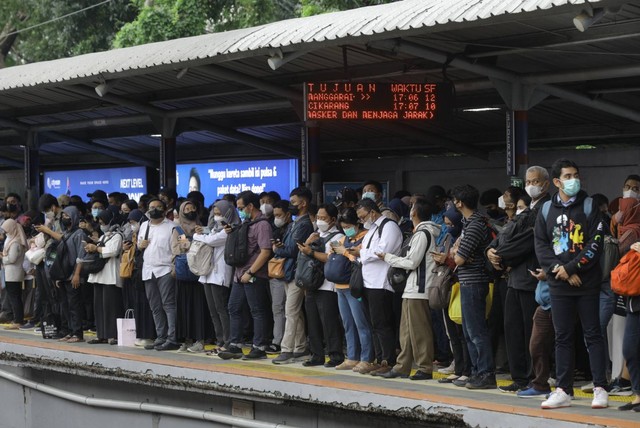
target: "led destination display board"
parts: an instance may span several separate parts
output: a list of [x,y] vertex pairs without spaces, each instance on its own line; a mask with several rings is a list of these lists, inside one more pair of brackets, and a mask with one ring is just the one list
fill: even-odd
[[418,120],[422,121],[436,119],[441,108],[442,100],[445,95],[444,83],[381,83],[377,82],[361,83],[346,82],[338,83],[305,82],[305,120]]

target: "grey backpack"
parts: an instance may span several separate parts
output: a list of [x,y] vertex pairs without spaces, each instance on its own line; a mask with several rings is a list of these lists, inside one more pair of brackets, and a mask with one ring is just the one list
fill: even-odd
[[200,276],[204,276],[209,275],[213,268],[212,262],[213,254],[213,248],[205,243],[203,242],[193,240],[187,254],[187,263],[190,271],[194,274]]

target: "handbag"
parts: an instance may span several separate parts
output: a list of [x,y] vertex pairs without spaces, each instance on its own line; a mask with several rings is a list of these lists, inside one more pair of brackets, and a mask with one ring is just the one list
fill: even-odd
[[631,250],[621,258],[619,264],[615,267],[611,273],[611,288],[613,292],[619,295],[629,297],[640,296],[640,253],[633,250]]
[[134,346],[136,338],[136,327],[134,315],[134,311],[132,309],[128,309],[125,313],[124,318],[117,318],[116,322],[117,326],[117,334],[118,346]]
[[[457,324],[462,324],[462,315],[461,302],[460,283],[455,281],[451,289],[451,297],[450,297],[448,313],[450,319]],[[493,301],[494,283],[489,283],[489,289],[486,298],[485,318],[488,318],[491,310]]]
[[270,259],[268,263],[268,277],[275,279],[281,279],[285,277],[285,264],[286,258],[279,258],[273,257],[275,258]]
[[31,263],[35,265],[37,265],[41,263],[44,259],[46,254],[46,249],[44,248],[33,248],[28,250],[25,254],[25,258]]
[[[126,279],[133,277],[135,258],[135,250],[136,252],[135,244],[132,244],[129,250],[123,251],[121,256],[119,272],[121,278]],[[133,242],[137,242],[136,241],[135,235],[132,239]]]
[[350,290],[351,295],[358,300],[364,296],[364,283],[362,271],[362,262],[355,260],[357,261],[352,262],[352,267],[351,274],[349,282]]

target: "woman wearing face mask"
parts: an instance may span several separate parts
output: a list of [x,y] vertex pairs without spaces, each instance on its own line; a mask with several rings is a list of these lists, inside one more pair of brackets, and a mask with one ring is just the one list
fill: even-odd
[[[206,233],[202,226],[196,225],[193,240],[203,242],[213,248],[212,264],[213,268],[209,275],[200,277],[198,281],[202,284],[208,310],[215,332],[217,348],[214,352],[225,351],[228,346],[230,330],[230,324],[228,310],[228,302],[232,280],[233,268],[227,265],[224,260],[224,249],[228,234],[224,230],[225,224],[234,225],[241,223],[235,208],[231,202],[224,200],[218,200],[213,206],[208,222],[210,233]],[[197,343],[188,349],[189,352],[202,352],[201,344]]]
[[[189,347],[196,352],[204,350],[204,339],[213,335],[213,328],[210,318],[206,315],[208,311],[204,289],[196,278],[189,280],[177,278],[176,300],[177,310],[176,337],[185,339],[178,352],[188,352]],[[180,227],[175,228],[172,235],[172,251],[175,256],[185,254],[189,250],[193,237],[196,232],[196,227],[201,225],[198,214],[199,208],[196,202],[188,200],[180,205],[177,223]]]
[[[344,361],[342,335],[340,324],[337,293],[335,291],[335,284],[326,279],[317,291],[306,291],[305,302],[310,350],[312,355],[310,359],[303,363],[304,366],[312,366],[323,365],[328,368],[336,367]],[[304,244],[298,244],[299,251],[323,263],[327,262],[327,256],[331,249],[331,242],[341,239],[344,235],[338,228],[337,222],[338,210],[333,204],[326,204],[319,207],[316,217],[318,232],[311,235]],[[310,244],[318,239],[324,251],[315,251]],[[329,362],[325,363],[325,355],[323,341],[323,336],[329,358]]]
[[103,269],[99,272],[90,274],[87,281],[93,288],[93,304],[96,328],[96,338],[88,341],[89,344],[99,344],[108,343],[112,345],[117,345],[117,333],[116,318],[123,318],[124,312],[122,285],[119,275],[119,266],[118,259],[122,249],[123,239],[122,235],[118,230],[118,225],[114,224],[115,216],[111,210],[103,210],[98,214],[97,219],[102,235],[97,244],[90,243],[85,245],[85,252],[90,253],[98,253],[100,257],[108,260]]
[[[472,369],[466,341],[464,337],[462,325],[454,323],[449,316],[447,307],[442,310],[453,356],[453,361],[450,367],[440,369],[437,371],[450,376],[438,380],[439,383],[455,383],[460,386],[465,386],[471,374]],[[462,215],[453,206],[444,213],[444,224],[442,228],[442,234],[446,234],[439,252],[432,253],[433,260],[440,265],[445,264],[453,270],[456,266],[453,257],[455,244],[461,234],[462,228]],[[443,252],[448,247],[449,251],[448,253]]]
[[23,267],[24,256],[27,249],[27,240],[25,234],[21,225],[12,219],[7,219],[2,224],[1,228],[6,237],[2,254],[2,263],[5,277],[6,289],[13,314],[13,321],[4,329],[9,330],[18,330],[24,323],[24,309],[22,299],[22,284],[25,274]]
[[347,357],[342,364],[337,366],[335,370],[351,370],[363,374],[374,368],[373,362],[375,357],[371,325],[365,313],[365,309],[362,300],[353,297],[349,289],[349,282],[352,266],[351,262],[356,259],[346,249],[353,247],[359,247],[367,231],[363,229],[359,222],[355,209],[347,208],[339,217],[339,223],[345,233],[345,237],[339,240],[339,246],[332,246],[333,254],[329,254],[329,260],[325,266],[325,277],[331,271],[335,272],[336,268],[332,268],[327,264],[333,264],[343,270],[341,283],[336,282],[335,286],[338,298],[338,306],[344,329],[347,348]]

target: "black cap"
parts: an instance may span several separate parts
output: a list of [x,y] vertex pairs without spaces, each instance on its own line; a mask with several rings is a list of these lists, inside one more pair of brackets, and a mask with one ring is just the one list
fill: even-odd
[[333,203],[336,207],[340,207],[341,204],[346,203],[352,202],[357,203],[358,199],[356,191],[347,187],[345,187],[337,193]]
[[92,193],[87,193],[87,197],[89,197],[93,200],[97,200],[106,201],[108,200],[107,193],[102,190],[96,190]]

